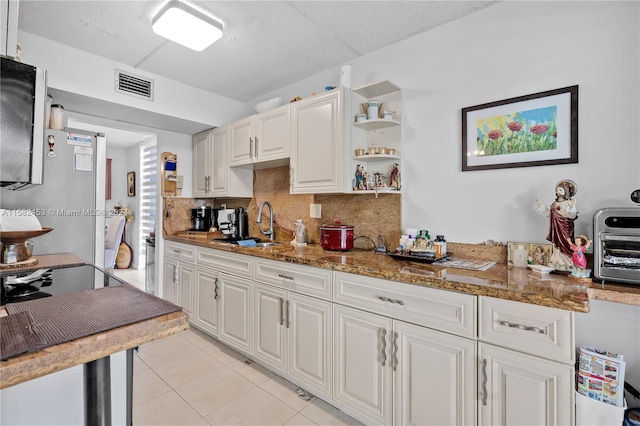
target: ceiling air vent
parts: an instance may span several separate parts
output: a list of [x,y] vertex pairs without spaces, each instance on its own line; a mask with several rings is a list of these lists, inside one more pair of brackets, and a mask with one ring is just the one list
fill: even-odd
[[116,69],[115,90],[118,93],[129,95],[141,98],[146,100],[153,101],[153,88],[154,84],[153,80],[148,79],[130,74],[124,72]]

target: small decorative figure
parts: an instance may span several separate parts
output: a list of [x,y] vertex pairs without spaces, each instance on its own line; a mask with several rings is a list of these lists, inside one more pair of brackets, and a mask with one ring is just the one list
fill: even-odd
[[590,277],[591,270],[586,268],[587,264],[586,258],[584,254],[591,245],[591,241],[585,235],[581,235],[576,237],[574,243],[569,237],[567,240],[573,253],[572,254],[572,261],[574,266],[572,276],[577,277]]
[[365,182],[364,169],[362,165],[358,164],[356,168],[355,177],[355,181],[354,190],[361,190],[366,189],[365,186]]
[[536,212],[549,217],[549,230],[546,239],[553,244],[553,249],[551,258],[549,265],[558,270],[565,271],[571,270],[572,265],[571,256],[573,255],[568,239],[572,239],[574,235],[574,222],[577,218],[576,201],[573,197],[577,192],[577,185],[572,181],[567,179],[561,181],[556,184],[556,200],[547,208],[536,198],[537,205]]
[[48,135],[48,139],[49,151],[47,155],[48,157],[53,158],[56,156],[56,155],[53,150],[54,149],[55,141],[55,136],[53,135]]
[[400,178],[399,174],[398,163],[394,163],[390,174],[390,182],[389,186],[396,189],[400,189]]

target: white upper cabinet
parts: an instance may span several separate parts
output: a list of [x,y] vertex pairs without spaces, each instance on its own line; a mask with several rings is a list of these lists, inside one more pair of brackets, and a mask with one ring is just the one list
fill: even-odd
[[192,171],[193,193],[194,197],[207,197],[211,196],[211,183],[214,172],[213,167],[212,144],[213,142],[212,131],[208,130],[194,135],[193,140],[193,160]]
[[230,125],[230,166],[241,166],[286,159],[289,157],[289,104],[236,121]]
[[217,128],[212,131],[212,146],[211,150],[213,159],[212,176],[209,186],[210,187],[209,196],[218,197],[242,197],[249,198],[253,196],[253,169],[233,168],[229,167],[229,143],[230,125]]
[[344,116],[344,88],[339,88],[322,95],[315,96],[298,101],[291,104],[291,150],[290,173],[290,190],[291,194],[316,193],[329,193],[342,192],[344,188],[343,182],[344,156],[343,150],[345,137]]

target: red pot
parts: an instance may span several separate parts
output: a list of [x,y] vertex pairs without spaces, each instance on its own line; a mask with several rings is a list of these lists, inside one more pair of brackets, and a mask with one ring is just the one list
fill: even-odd
[[324,224],[320,226],[321,232],[321,247],[326,250],[343,251],[347,251],[353,248],[354,232],[354,226],[341,224],[339,219],[335,218],[332,224]]

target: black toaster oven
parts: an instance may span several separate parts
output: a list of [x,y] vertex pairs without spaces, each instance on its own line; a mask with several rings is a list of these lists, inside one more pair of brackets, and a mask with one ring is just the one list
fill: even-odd
[[594,278],[604,281],[610,281],[628,283],[640,285],[640,207],[620,208],[611,207],[602,209],[596,212],[593,219],[594,233]]

